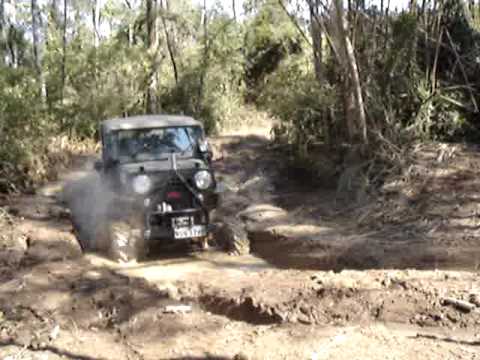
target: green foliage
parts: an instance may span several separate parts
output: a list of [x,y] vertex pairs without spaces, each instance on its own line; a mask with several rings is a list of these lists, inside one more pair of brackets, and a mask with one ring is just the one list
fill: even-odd
[[[311,144],[325,143],[331,147],[356,144],[352,132],[352,108],[347,105],[354,95],[344,59],[337,59],[328,44],[328,37],[339,43],[331,24],[336,20],[329,12],[319,9],[329,36],[323,33],[320,64],[322,74],[314,72],[312,47],[319,43],[309,39],[308,21],[300,10],[287,14],[277,1],[261,0],[245,1],[246,15],[235,20],[218,4],[203,10],[200,3],[187,0],[170,0],[151,14],[147,14],[144,2],[103,2],[101,18],[104,26],[96,37],[92,25],[92,1],[70,1],[65,42],[62,16],[55,16],[49,0],[42,5],[43,16],[41,74],[34,67],[31,30],[32,15],[27,3],[18,6],[17,18],[0,37],[0,50],[11,50],[4,45],[10,44],[15,56],[6,52],[7,61],[0,63],[0,170],[6,167],[32,167],[34,156],[44,150],[50,136],[65,134],[77,138],[89,139],[97,136],[98,122],[104,119],[147,112],[147,99],[154,99],[158,112],[190,114],[203,121],[208,132],[214,132],[230,126],[241,118],[256,118],[251,109],[255,105],[282,121],[275,131],[278,138],[295,145],[298,157],[307,157]],[[346,12],[351,24],[347,32],[353,44],[367,116],[368,135],[371,140],[372,153],[376,153],[378,143],[399,144],[406,135],[424,139],[458,139],[476,134],[476,106],[480,101],[480,69],[478,65],[480,38],[463,3],[457,0],[449,0],[441,3],[442,17],[437,10],[428,9],[425,16],[419,16],[418,12],[384,13],[371,9],[356,14],[354,6]],[[288,11],[305,3],[283,0]],[[149,38],[147,23],[156,23],[156,32]],[[39,92],[43,84],[46,90],[45,98]],[[155,16],[154,22],[148,22],[147,16]]]
[[450,140],[462,135],[465,128],[468,124],[465,115],[465,108],[463,104],[467,102],[459,88],[447,89],[438,89],[432,91],[428,82],[423,81],[418,84],[416,90],[419,101],[418,110],[416,116],[412,119],[410,127],[416,130],[414,132],[424,139],[445,140]]
[[[35,165],[35,154],[42,154],[48,142],[48,134],[55,130],[55,126],[47,114],[38,104],[37,91],[38,86],[30,70],[21,68],[13,70],[4,68],[0,68],[0,111],[0,178],[4,178],[0,183],[0,191],[11,190],[8,186],[15,184],[22,186],[27,186],[29,177],[27,176]],[[5,183],[6,179],[10,182]]]
[[302,50],[302,43],[300,35],[285,12],[277,2],[265,2],[260,4],[257,12],[251,21],[246,24],[247,30],[245,34],[245,46],[244,48],[246,60],[245,67],[245,79],[247,87],[247,100],[251,101],[256,99],[259,94],[262,90],[262,85],[265,77],[274,72],[275,72],[281,61],[290,54],[299,54]]
[[168,82],[161,91],[161,105],[164,111],[172,113],[183,113],[192,115],[204,122],[205,127],[208,132],[215,132],[227,121],[233,110],[239,110],[242,106],[244,89],[242,72],[244,65],[244,58],[241,52],[243,37],[243,27],[222,15],[219,15],[210,22],[207,37],[207,48],[200,46],[190,50],[188,57],[188,62],[184,62],[178,83]]
[[[290,57],[282,62],[276,71],[267,78],[258,102],[276,117],[282,120],[282,126],[277,129],[277,136],[283,137],[283,141],[301,145],[301,150],[306,150],[310,144],[321,141],[330,141],[334,131],[336,122],[340,124],[343,116],[338,106],[339,99],[336,87],[328,85],[324,86],[320,85],[312,73],[311,66],[302,55]],[[327,123],[332,123],[331,127],[324,126]]]

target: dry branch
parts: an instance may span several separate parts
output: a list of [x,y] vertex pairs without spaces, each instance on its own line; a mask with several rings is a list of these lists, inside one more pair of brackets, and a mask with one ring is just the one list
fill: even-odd
[[448,342],[461,344],[473,346],[478,346],[480,345],[480,341],[476,340],[464,340],[451,336],[442,336],[433,334],[429,334],[417,333],[415,338],[422,338],[434,340],[438,340]]
[[477,306],[469,302],[457,299],[451,298],[445,298],[443,299],[442,300],[442,304],[445,305],[451,305],[459,310],[469,312],[475,309],[476,307]]
[[475,110],[475,113],[478,113],[479,109],[472,90],[471,89],[467,74],[466,73],[465,68],[461,60],[461,58],[456,49],[450,34],[448,30],[446,28],[445,31],[448,39],[451,46],[451,48],[455,55],[463,77],[464,77],[465,84],[468,86],[471,99],[473,105]]

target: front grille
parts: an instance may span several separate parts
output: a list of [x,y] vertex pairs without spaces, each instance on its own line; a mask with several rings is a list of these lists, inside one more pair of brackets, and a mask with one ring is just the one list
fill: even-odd
[[[172,177],[168,182],[165,188],[163,199],[171,205],[173,210],[180,210],[194,207],[194,199],[192,194],[181,180],[176,177]],[[180,194],[179,198],[175,198],[167,199],[167,195],[172,192],[175,192]]]

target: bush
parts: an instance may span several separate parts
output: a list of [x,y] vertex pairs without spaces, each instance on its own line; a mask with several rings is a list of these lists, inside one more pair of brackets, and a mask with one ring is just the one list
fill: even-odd
[[331,144],[333,141],[332,137],[335,130],[335,124],[343,115],[338,106],[337,88],[327,85],[321,86],[314,76],[306,58],[299,56],[293,56],[283,61],[275,73],[268,76],[259,99],[259,104],[283,122],[277,128],[277,136],[282,137],[284,141],[305,147],[314,142],[326,142]]

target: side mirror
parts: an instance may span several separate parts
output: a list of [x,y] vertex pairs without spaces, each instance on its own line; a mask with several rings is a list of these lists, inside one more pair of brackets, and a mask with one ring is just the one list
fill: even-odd
[[207,141],[205,140],[200,140],[198,144],[198,150],[202,153],[208,153],[209,151],[209,145]]
[[103,162],[100,160],[96,160],[94,164],[94,167],[95,171],[99,172],[103,170],[104,166]]
[[198,149],[202,156],[209,162],[212,160],[213,154],[207,141],[205,140],[201,140],[198,145]]

